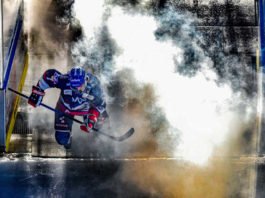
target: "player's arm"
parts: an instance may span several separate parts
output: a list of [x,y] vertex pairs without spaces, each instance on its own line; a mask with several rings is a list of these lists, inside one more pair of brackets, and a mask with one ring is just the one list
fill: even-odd
[[37,88],[38,87],[44,91],[45,90],[49,88],[59,87],[58,86],[60,78],[63,75],[60,72],[54,69],[48,69],[50,70],[46,70],[40,79],[37,84]]
[[61,73],[54,69],[48,69],[50,70],[46,70],[38,82],[36,86],[34,84],[32,87],[32,92],[28,100],[28,104],[33,105],[31,106],[36,107],[40,105],[45,95],[45,90],[49,88],[58,87],[58,84]]

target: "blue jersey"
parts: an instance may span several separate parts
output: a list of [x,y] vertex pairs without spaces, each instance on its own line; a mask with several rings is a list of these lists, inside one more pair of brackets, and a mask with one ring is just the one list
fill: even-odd
[[80,92],[71,88],[68,74],[62,74],[58,71],[54,69],[50,69],[46,71],[38,82],[37,86],[44,90],[51,88],[57,88],[61,90],[60,96],[57,104],[57,108],[62,111],[69,114],[74,115],[86,115],[91,107],[95,108],[101,113],[105,111],[106,104],[104,99],[102,90],[100,84],[100,82],[97,77],[92,74],[88,73],[86,75],[86,85],[84,91]]

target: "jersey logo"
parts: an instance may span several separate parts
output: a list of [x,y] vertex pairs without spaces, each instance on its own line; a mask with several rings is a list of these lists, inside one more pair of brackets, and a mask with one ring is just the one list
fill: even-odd
[[49,80],[55,84],[59,83],[58,82],[58,79],[60,75],[59,73],[55,72],[53,76],[49,77],[47,77],[47,80]]
[[65,90],[64,91],[64,95],[72,95],[72,90],[67,89]]
[[73,96],[72,98],[72,102],[76,103],[77,101],[79,105],[80,104],[81,104],[86,101],[85,99],[78,97],[74,98]]
[[54,75],[54,83],[57,83],[58,81],[58,79],[60,75],[59,73],[55,72]]

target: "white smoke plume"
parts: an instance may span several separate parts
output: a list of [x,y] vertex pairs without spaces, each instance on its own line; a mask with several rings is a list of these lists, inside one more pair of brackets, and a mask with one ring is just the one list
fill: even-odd
[[[118,145],[115,149],[116,155],[126,157],[141,157],[145,159],[160,157],[171,157],[184,160],[188,164],[182,162],[170,163],[165,168],[163,163],[148,163],[148,167],[143,167],[142,163],[132,165],[125,163],[121,176],[125,180],[129,180],[154,196],[171,197],[201,197],[209,193],[212,197],[222,197],[239,193],[244,197],[248,196],[246,192],[240,192],[240,184],[247,188],[248,182],[241,184],[234,183],[233,171],[235,167],[228,161],[215,161],[216,156],[224,158],[234,155],[238,156],[243,153],[253,153],[253,144],[250,139],[246,140],[240,135],[253,132],[255,120],[255,100],[246,96],[244,89],[236,89],[238,85],[245,86],[244,75],[251,73],[251,69],[241,70],[246,64],[235,56],[227,56],[221,52],[216,52],[216,46],[207,46],[203,36],[194,26],[198,20],[190,12],[179,13],[170,7],[157,13],[147,9],[149,1],[134,3],[113,1],[109,4],[105,4],[105,8],[97,21],[101,21],[102,27],[96,25],[98,32],[103,31],[107,39],[101,45],[97,45],[101,35],[97,33],[94,40],[88,40],[88,47],[86,53],[78,53],[78,49],[85,49],[85,46],[75,48],[75,54],[87,54],[95,59],[97,64],[95,70],[101,74],[107,89],[109,109],[113,122],[119,129],[128,126],[135,126],[136,134],[126,143]],[[216,65],[210,56],[218,53],[221,61]],[[104,53],[110,44],[112,49],[111,53]],[[236,70],[238,76],[234,76],[231,67]],[[232,186],[227,186],[226,182],[232,182]],[[91,26],[83,26],[83,28],[91,28]],[[247,176],[244,176],[244,181],[248,180]],[[81,19],[79,23],[84,24]]]
[[[143,84],[150,84],[154,89],[156,98],[153,102],[161,109],[169,125],[168,130],[160,133],[157,142],[159,142],[162,149],[167,147],[163,140],[163,136],[171,135],[174,140],[177,136],[178,141],[167,150],[172,156],[181,156],[185,159],[199,163],[205,163],[212,154],[215,147],[223,143],[231,134],[236,133],[231,131],[234,124],[241,120],[248,123],[253,111],[252,106],[243,108],[244,114],[238,110],[238,106],[244,104],[245,96],[239,92],[234,92],[230,87],[230,83],[217,84],[218,77],[213,67],[213,62],[210,57],[206,55],[201,47],[202,38],[199,32],[196,32],[193,25],[196,20],[192,15],[176,13],[173,9],[169,8],[161,14],[157,16],[152,16],[148,11],[146,15],[141,12],[134,12],[133,8],[129,11],[120,7],[109,7],[107,5],[105,10],[101,7],[102,14],[96,13],[98,18],[94,20],[105,26],[110,38],[115,42],[116,46],[110,67],[112,68],[111,72],[114,74],[127,68],[133,71],[136,82]],[[96,32],[100,30],[100,25],[91,25],[85,23],[87,14],[82,15],[82,9],[78,9],[80,21],[84,29],[90,29],[90,34],[86,37],[90,39],[92,34],[91,29]],[[93,50],[90,48],[103,49],[97,47],[93,39],[88,40],[88,52]],[[139,92],[133,94],[129,91],[125,91],[129,98],[139,98]],[[101,63],[105,63],[104,57],[101,53],[96,60],[100,60]],[[104,4],[97,2],[95,9],[100,10],[97,6],[102,6]],[[105,23],[101,20],[108,13]],[[77,1],[76,2],[76,7],[82,8]],[[100,35],[96,34],[94,39],[97,40]],[[188,76],[179,75],[178,71],[182,74],[188,74]],[[138,127],[135,131],[142,130]],[[240,65],[240,61],[234,64]],[[127,75],[124,71],[122,75]],[[140,102],[145,104],[145,100]],[[111,97],[115,97],[114,93]]]

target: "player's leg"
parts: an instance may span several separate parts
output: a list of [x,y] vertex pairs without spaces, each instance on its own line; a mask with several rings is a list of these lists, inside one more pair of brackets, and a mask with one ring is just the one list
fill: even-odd
[[54,126],[55,130],[55,138],[58,144],[66,146],[64,147],[66,148],[70,148],[71,146],[71,132],[73,121],[64,115],[65,114],[56,113],[55,118]]

